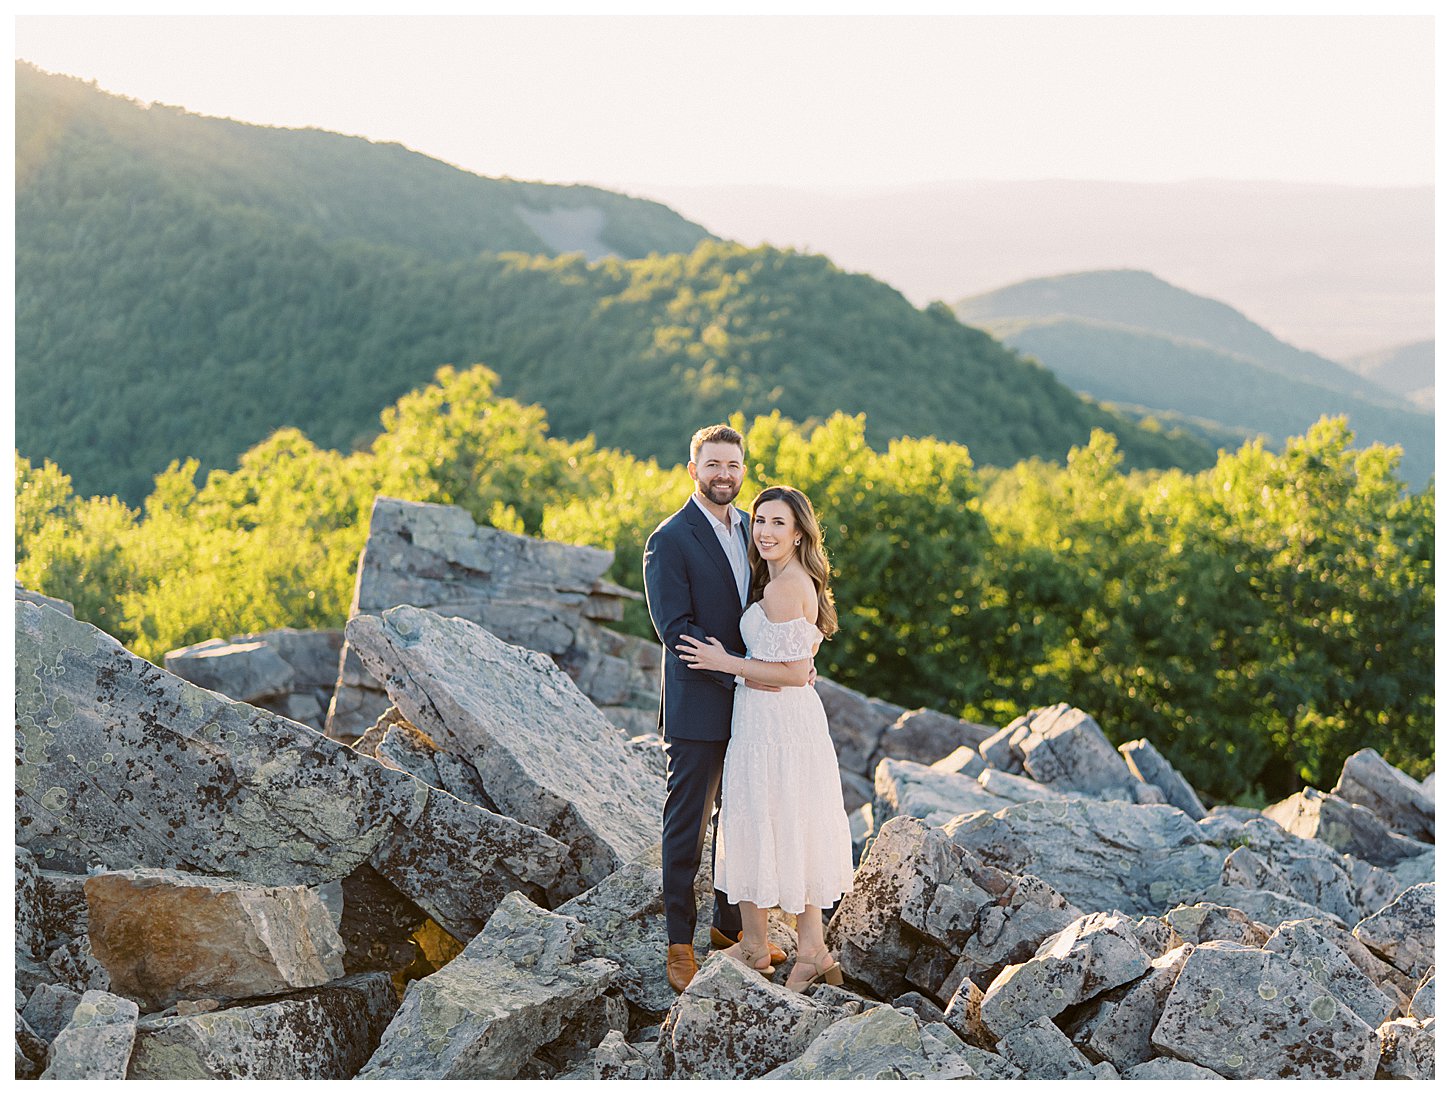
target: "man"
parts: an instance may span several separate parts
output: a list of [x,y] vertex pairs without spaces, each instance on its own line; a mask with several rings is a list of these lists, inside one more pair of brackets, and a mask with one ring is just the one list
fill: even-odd
[[[727,649],[744,653],[739,623],[749,590],[748,515],[733,505],[744,477],[743,437],[724,424],[702,428],[692,437],[688,470],[696,489],[683,507],[656,528],[647,541],[642,565],[650,618],[664,647],[660,717],[667,759],[667,791],[663,818],[662,863],[667,936],[667,978],[677,993],[687,986],[698,968],[692,942],[697,921],[693,885],[701,861],[705,832],[719,795],[723,761],[730,733],[736,679],[728,674],[690,669],[675,653],[682,635],[718,638]],[[716,890],[711,944],[724,948],[740,938],[741,927],[738,909]],[[772,962],[783,963],[785,954],[772,946]]]

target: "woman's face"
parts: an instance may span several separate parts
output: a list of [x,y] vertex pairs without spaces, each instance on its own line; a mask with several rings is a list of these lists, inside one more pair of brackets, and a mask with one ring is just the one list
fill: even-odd
[[761,503],[756,507],[753,520],[752,535],[757,550],[762,558],[769,562],[788,561],[796,550],[795,542],[798,537],[794,515],[790,506],[784,501],[772,499]]

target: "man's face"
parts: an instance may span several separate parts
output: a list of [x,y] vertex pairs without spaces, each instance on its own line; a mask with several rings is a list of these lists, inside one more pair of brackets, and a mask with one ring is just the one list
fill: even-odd
[[717,505],[727,505],[735,499],[741,488],[743,480],[743,451],[739,446],[726,442],[706,442],[700,446],[696,459],[688,464],[688,471],[700,491],[708,500]]

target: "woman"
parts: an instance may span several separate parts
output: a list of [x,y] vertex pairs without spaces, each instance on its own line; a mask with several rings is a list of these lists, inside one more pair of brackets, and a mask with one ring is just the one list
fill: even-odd
[[695,669],[722,671],[781,690],[765,691],[737,685],[728,749],[725,758],[715,857],[715,886],[741,907],[742,940],[724,952],[770,975],[767,911],[776,905],[797,917],[798,947],[787,987],[801,992],[819,980],[841,985],[842,973],[825,945],[822,909],[833,905],[849,887],[853,875],[849,826],[843,805],[837,761],[819,696],[807,683],[815,650],[838,626],[828,584],[829,568],[813,506],[802,492],[786,485],[763,489],[751,506],[751,594],[739,628],[749,650],[746,658],[734,657],[713,637],[706,643],[685,635],[678,649],[681,659]]

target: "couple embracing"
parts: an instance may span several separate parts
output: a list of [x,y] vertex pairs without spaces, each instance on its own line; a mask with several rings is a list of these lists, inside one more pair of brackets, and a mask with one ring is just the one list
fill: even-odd
[[825,945],[823,914],[848,889],[853,875],[849,827],[842,800],[837,762],[814,681],[813,654],[837,625],[819,525],[807,496],[789,486],[769,486],[754,499],[749,515],[733,505],[744,478],[743,437],[728,425],[699,429],[691,440],[688,470],[696,488],[689,501],[651,533],[644,552],[644,576],[649,613],[665,649],[660,717],[668,766],[662,849],[668,983],[681,992],[698,969],[692,942],[697,919],[693,887],[712,810],[720,803],[715,832],[713,944],[769,977],[786,956],[767,939],[767,912],[775,906],[796,916],[799,945],[786,987],[802,991],[820,980],[841,984],[841,972]]

